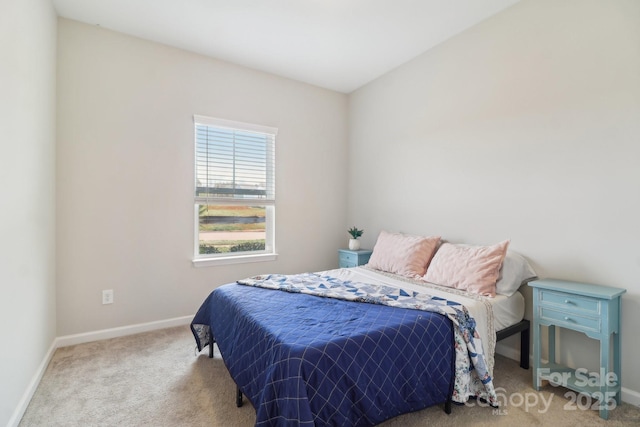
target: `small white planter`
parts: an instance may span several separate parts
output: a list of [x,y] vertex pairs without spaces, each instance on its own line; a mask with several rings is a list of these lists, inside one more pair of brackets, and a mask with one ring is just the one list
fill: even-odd
[[349,249],[352,250],[359,250],[360,248],[360,241],[357,239],[352,238],[350,239],[349,240]]

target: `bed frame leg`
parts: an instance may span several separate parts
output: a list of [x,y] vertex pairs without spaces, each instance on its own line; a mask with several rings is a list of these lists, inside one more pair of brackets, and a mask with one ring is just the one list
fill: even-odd
[[520,367],[527,370],[529,369],[530,329],[530,320],[524,319],[516,324],[502,330],[496,332],[496,336],[497,342],[516,333],[520,333],[520,348],[521,352],[520,357]]
[[239,388],[240,387],[236,387],[236,405],[237,407],[241,407],[243,403],[242,400],[242,393]]
[[529,368],[530,332],[529,324],[527,328],[521,331],[521,336],[520,334],[521,342],[520,368],[528,370]]
[[452,408],[452,400],[450,396],[446,401],[445,404],[444,409],[446,414],[449,415],[451,414]]

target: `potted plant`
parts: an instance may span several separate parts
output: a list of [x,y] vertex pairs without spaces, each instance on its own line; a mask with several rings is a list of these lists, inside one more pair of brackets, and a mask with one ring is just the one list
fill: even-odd
[[352,237],[349,241],[349,249],[352,250],[359,250],[360,248],[360,241],[356,239],[358,239],[358,237],[363,236],[362,235],[364,231],[359,229],[354,226],[348,230],[348,232]]

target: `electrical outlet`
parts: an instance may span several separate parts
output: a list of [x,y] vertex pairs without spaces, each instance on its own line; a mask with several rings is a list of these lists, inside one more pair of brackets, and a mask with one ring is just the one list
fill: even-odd
[[102,293],[102,304],[112,304],[114,301],[114,291],[112,290],[103,290]]

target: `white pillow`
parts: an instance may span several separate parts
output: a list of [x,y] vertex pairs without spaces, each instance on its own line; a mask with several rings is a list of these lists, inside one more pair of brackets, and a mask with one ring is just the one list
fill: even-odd
[[516,293],[521,285],[537,277],[536,273],[523,256],[513,251],[507,251],[506,255],[503,261],[498,280],[496,284],[496,293],[503,295],[510,296]]

